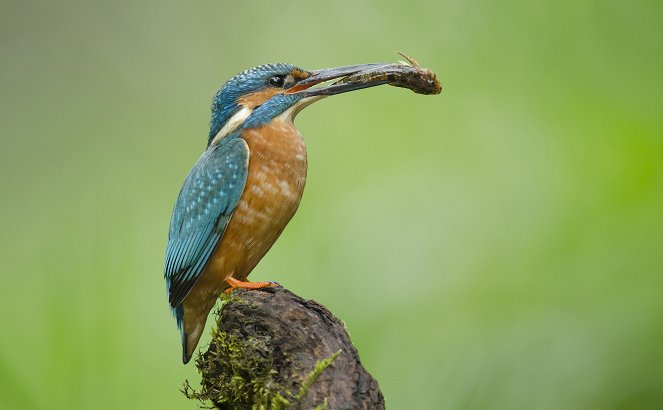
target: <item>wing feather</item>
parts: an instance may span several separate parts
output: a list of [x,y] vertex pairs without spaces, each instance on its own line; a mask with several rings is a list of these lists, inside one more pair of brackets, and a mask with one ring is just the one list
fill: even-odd
[[246,142],[236,134],[225,138],[218,144],[210,147],[200,158],[187,177],[180,191],[173,211],[165,260],[164,274],[169,295],[169,303],[173,309],[180,305],[200,276],[223,233],[244,189],[248,169],[249,151]]

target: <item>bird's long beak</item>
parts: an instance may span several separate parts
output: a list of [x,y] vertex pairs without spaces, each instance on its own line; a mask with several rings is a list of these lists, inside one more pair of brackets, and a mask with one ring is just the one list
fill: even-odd
[[364,81],[354,81],[349,83],[335,82],[326,86],[315,88],[310,88],[316,85],[322,83],[335,79],[339,79],[365,71],[376,69],[386,64],[363,64],[337,67],[326,69],[312,71],[310,76],[302,80],[297,82],[291,87],[286,90],[285,94],[303,93],[307,96],[327,96],[380,85],[390,82],[383,79],[372,79],[368,78]]

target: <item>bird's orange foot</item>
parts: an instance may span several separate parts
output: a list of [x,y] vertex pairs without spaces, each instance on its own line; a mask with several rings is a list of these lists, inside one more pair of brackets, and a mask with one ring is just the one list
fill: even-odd
[[275,282],[255,282],[241,281],[231,277],[230,277],[225,280],[230,287],[224,292],[227,294],[231,293],[234,290],[238,288],[249,289],[259,289],[267,287],[275,286],[279,285]]

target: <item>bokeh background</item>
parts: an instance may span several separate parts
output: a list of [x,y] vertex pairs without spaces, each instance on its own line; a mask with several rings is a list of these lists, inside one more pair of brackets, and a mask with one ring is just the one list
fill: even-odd
[[1,271],[0,409],[196,409],[177,389],[186,377],[197,384],[194,366],[181,366],[179,338],[167,305],[162,269],[170,213],[183,178],[205,147],[211,97],[226,79],[248,67],[283,60],[310,69],[357,63],[397,61],[396,50],[404,50],[438,73],[445,89],[439,97],[420,96],[403,89],[382,87],[330,98],[305,110],[296,120],[309,148],[310,178],[300,211],[252,276],[253,280],[276,280],[302,296],[319,300],[345,321],[366,367],[379,381],[390,409],[636,409],[663,408],[663,4],[659,1],[418,1],[312,2],[142,1],[91,2],[65,0],[4,3],[0,15],[0,172]]

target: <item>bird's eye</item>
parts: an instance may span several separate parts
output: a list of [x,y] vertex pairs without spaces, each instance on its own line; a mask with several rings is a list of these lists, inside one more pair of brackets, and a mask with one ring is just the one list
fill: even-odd
[[268,82],[270,86],[277,87],[282,87],[284,84],[284,78],[280,76],[273,76],[269,78]]

